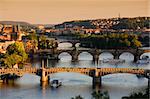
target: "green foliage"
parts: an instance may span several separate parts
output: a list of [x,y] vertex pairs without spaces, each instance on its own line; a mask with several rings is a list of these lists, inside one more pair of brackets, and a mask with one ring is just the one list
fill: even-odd
[[81,96],[79,95],[77,96],[70,98],[72,99],[85,99]]
[[16,42],[8,46],[6,53],[2,59],[0,60],[5,63],[3,64],[7,67],[12,68],[15,64],[19,64],[20,63],[21,64],[25,62],[27,60],[28,56],[25,51],[24,46],[22,42]]
[[25,48],[26,52],[32,52],[34,49],[35,51],[38,45],[38,41],[36,40],[28,40],[25,44]]
[[100,91],[94,91],[92,94],[92,99],[109,99],[109,95],[107,91],[102,92]]
[[150,99],[148,98],[149,96],[148,87],[145,92],[146,93],[139,92],[137,93],[133,93],[129,96],[122,97],[122,99]]
[[73,27],[77,26],[78,27],[91,28],[95,28],[95,27],[91,22],[90,20],[75,20],[77,21],[73,21],[65,22],[62,24],[55,25],[55,28],[62,28],[69,27]]
[[138,39],[137,35],[133,34],[126,34],[128,33],[122,34],[111,33],[107,34],[103,34],[99,35],[94,34],[88,35],[90,34],[75,34],[77,35],[81,42],[81,46],[87,47],[98,48],[105,49],[109,49],[113,48],[113,49],[117,48],[115,49],[130,48],[137,48],[142,46],[141,42]]
[[22,57],[14,53],[15,54],[7,55],[6,54],[6,58],[3,59],[5,65],[7,65],[7,67],[12,68],[15,64],[20,62]]
[[37,40],[37,36],[36,33],[32,33],[28,35],[28,39],[31,40]]
[[40,36],[38,44],[38,48],[41,49],[50,49],[58,47],[58,45],[56,41],[52,39],[48,39],[44,36]]
[[25,45],[25,48],[26,52],[30,52],[36,49],[38,45],[38,40],[37,36],[35,32],[32,33],[27,36],[28,40]]
[[[146,28],[150,28],[150,24],[149,26],[150,21],[150,17],[137,17],[133,18],[118,18],[120,19],[116,18],[104,19],[88,20],[77,20],[73,21],[65,22],[61,24],[55,25],[55,28],[68,28],[79,27],[87,29],[94,29],[101,26],[105,26],[108,29],[113,29],[117,30],[122,29],[140,29],[138,28],[142,29],[146,27]],[[110,24],[113,26],[109,26],[111,25],[107,23],[108,21],[112,23],[118,23],[116,24]]]
[[145,28],[143,27],[149,28],[149,25],[148,25],[150,18],[148,17],[149,18],[141,17],[137,17],[135,18],[120,18],[119,21],[120,21],[119,24],[114,25],[113,24],[112,29],[117,29],[115,30],[120,29],[132,29]]
[[4,61],[1,60],[4,58],[5,54],[1,53],[0,54],[0,67],[4,66]]
[[[99,89],[98,91],[94,91],[91,93],[92,97],[92,99],[110,99],[109,96],[108,92],[107,91],[101,92]],[[85,99],[81,96],[79,95],[77,96],[70,98],[72,99]]]

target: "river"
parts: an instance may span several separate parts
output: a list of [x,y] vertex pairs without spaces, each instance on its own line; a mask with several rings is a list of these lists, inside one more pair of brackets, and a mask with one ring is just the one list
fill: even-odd
[[[62,86],[56,89],[53,89],[49,86],[45,87],[47,88],[42,88],[40,85],[40,77],[34,75],[26,74],[12,83],[8,84],[0,84],[0,99],[70,99],[75,96],[80,95],[84,97],[84,99],[91,99],[91,94],[93,90],[92,87],[92,79],[91,77],[76,73],[55,73],[57,74],[52,74],[50,80],[57,79],[58,79],[62,82]],[[146,88],[148,84],[148,80],[145,78],[137,78],[137,76],[132,74],[121,74],[117,73],[119,74],[113,74],[102,77],[102,86],[100,90],[107,91],[109,92],[110,98],[111,99],[121,99],[122,96],[126,96],[130,95],[130,93],[142,91]],[[71,57],[68,53],[63,53],[59,55],[60,60],[56,61],[48,60],[47,65],[49,67],[97,67],[102,68],[106,67],[119,68],[127,68],[125,67],[134,68],[141,68],[150,69],[150,64],[137,64],[132,62],[133,58],[133,55],[129,53],[123,53],[120,57],[121,59],[125,59],[126,61],[125,63],[115,64],[102,63],[100,60],[97,64],[92,61],[92,56],[88,53],[84,52],[79,55],[79,61],[75,62],[71,62]],[[38,67],[42,66],[40,60],[35,59],[37,60],[32,60],[31,63],[34,66]],[[109,53],[104,53],[100,55],[100,59],[110,58],[114,57]],[[150,52],[145,54],[150,56]]]

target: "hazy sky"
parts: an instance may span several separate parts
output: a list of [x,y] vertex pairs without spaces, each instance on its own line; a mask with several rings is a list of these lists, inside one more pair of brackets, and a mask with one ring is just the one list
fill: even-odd
[[118,17],[118,16],[120,12],[121,17],[126,16],[132,17],[137,16],[150,16],[150,0],[0,0],[0,20],[26,21],[32,23],[60,23],[64,21],[74,20],[85,19],[92,19],[103,18]]

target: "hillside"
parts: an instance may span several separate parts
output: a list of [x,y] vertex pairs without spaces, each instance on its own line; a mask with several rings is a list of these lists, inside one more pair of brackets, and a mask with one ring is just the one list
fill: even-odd
[[31,24],[26,22],[20,21],[0,21],[0,24],[7,24],[18,25],[16,24],[25,25],[31,25]]
[[116,29],[114,30],[121,29],[133,29],[146,28],[150,28],[150,17],[136,17],[132,18],[117,18],[103,19],[87,20],[83,20],[71,21],[65,22],[61,24],[55,25],[55,28],[69,28],[78,27],[87,29],[92,28],[92,29],[96,28],[107,29]]

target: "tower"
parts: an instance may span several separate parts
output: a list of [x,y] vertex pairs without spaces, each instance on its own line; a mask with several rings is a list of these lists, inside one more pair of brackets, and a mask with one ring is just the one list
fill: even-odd
[[22,40],[21,29],[20,30],[20,25],[18,23],[17,28],[17,38],[18,36],[17,40]]

